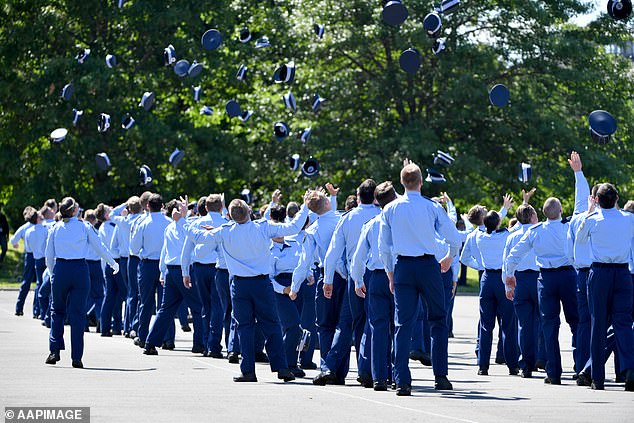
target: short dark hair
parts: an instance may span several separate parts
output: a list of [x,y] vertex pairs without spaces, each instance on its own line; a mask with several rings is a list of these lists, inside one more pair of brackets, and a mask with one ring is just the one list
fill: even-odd
[[171,217],[174,209],[178,208],[179,203],[178,202],[176,199],[171,199],[165,206],[165,212],[166,216]]
[[25,220],[30,223],[33,224],[37,224],[38,216],[39,212],[33,208],[33,209],[29,211],[29,213],[25,216]]
[[475,205],[468,211],[467,217],[470,223],[476,226],[479,226],[483,224],[483,220],[487,211],[486,207],[479,205]]
[[535,209],[530,205],[521,204],[517,209],[515,215],[518,221],[522,224],[526,224],[530,223],[533,214],[537,215]]
[[147,207],[149,200],[152,195],[152,192],[148,191],[146,191],[142,193],[140,197],[140,203],[142,208],[144,209]]
[[245,223],[249,221],[251,211],[249,207],[245,201],[239,199],[235,199],[230,202],[228,210],[230,216],[232,220],[239,224]]
[[491,234],[493,232],[498,229],[501,219],[500,220],[500,215],[495,211],[489,211],[484,218],[483,223],[486,227],[487,233]]
[[283,223],[286,217],[286,209],[283,205],[277,204],[274,205],[270,207],[270,214],[271,218],[274,222],[281,223]]
[[97,219],[102,222],[105,221],[106,213],[108,210],[108,206],[103,203],[99,203],[95,210],[95,214]]
[[346,198],[345,203],[345,211],[348,211],[358,206],[357,198],[358,197],[354,195],[350,195]]
[[200,197],[197,203],[198,215],[201,216],[206,216],[207,214],[206,201],[206,197],[204,196],[202,197]]
[[44,206],[48,207],[53,210],[56,211],[57,211],[58,207],[57,201],[55,199],[51,198],[52,199],[47,199],[44,204]]
[[150,195],[147,203],[149,207],[150,212],[160,212],[163,205],[163,200],[161,196],[158,194],[154,193]]
[[373,179],[366,179],[361,183],[357,189],[358,194],[361,204],[372,204],[374,201],[374,194],[377,184]]
[[289,202],[286,207],[286,215],[290,218],[292,219],[299,211],[300,207],[298,203],[294,202]]
[[618,199],[618,192],[612,184],[608,183],[605,183],[600,185],[597,192],[597,197],[599,205],[603,209],[609,209],[614,208]]
[[207,212],[221,212],[223,208],[223,199],[221,194],[209,194],[206,198],[206,208]]
[[29,222],[28,221],[27,215],[28,217],[32,212],[36,210],[35,208],[31,206],[26,206],[28,207],[25,207],[22,213],[25,222]]
[[140,198],[137,196],[132,196],[126,202],[129,212],[133,214],[137,214],[141,212],[142,211],[142,207]]
[[388,204],[393,201],[397,198],[396,192],[393,186],[391,181],[385,181],[375,187],[374,196],[377,202],[381,208],[385,207]]

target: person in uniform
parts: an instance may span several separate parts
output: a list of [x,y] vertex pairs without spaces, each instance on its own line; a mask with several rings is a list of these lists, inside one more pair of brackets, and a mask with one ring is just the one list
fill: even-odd
[[[24,248],[24,268],[22,277],[22,281],[18,295],[15,311],[15,316],[22,316],[24,305],[32,283],[36,281],[36,277],[35,264],[32,251],[29,246],[25,245]],[[14,249],[17,249],[19,241],[23,239],[27,230],[34,224],[31,221],[37,210],[31,206],[27,206],[23,211],[23,216],[25,223],[17,229],[13,236],[11,237],[10,242]]]
[[[89,299],[86,308],[87,322],[86,331],[89,331],[89,326],[96,326],[96,332],[100,334],[100,324],[102,304],[105,296],[104,293],[106,284],[103,272],[101,266],[101,256],[99,252],[93,248],[89,248],[87,253],[86,260],[89,269],[90,283]],[[84,223],[92,230],[98,234],[98,230],[102,223],[97,219],[95,210],[89,209],[84,212]]]
[[[45,253],[46,241],[48,234],[47,228],[43,226],[43,217],[41,212],[33,210],[28,218],[31,225],[25,232],[24,238],[25,248],[31,251],[33,258],[35,271],[36,285],[34,292],[33,318],[40,318],[39,290],[42,284],[42,276],[46,267],[45,258]],[[21,285],[20,294],[23,294],[23,289]],[[24,290],[28,293],[29,286]]]

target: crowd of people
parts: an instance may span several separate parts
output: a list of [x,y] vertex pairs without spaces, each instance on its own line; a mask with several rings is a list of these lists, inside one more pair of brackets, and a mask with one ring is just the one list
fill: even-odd
[[[358,383],[379,392],[393,388],[398,396],[411,395],[410,359],[432,366],[437,390],[454,389],[448,378],[448,339],[451,335],[453,305],[460,263],[480,271],[480,319],[477,329],[477,375],[488,376],[496,321],[500,328],[496,363],[507,364],[510,375],[527,378],[544,368],[546,384],[561,385],[562,369],[559,336],[561,306],[571,330],[575,378],[580,386],[604,389],[606,359],[614,352],[617,380],[634,392],[634,346],[633,307],[634,265],[634,200],[619,209],[617,189],[607,182],[588,187],[579,155],[573,151],[568,161],[575,178],[575,203],[573,218],[564,218],[560,199],[548,198],[542,206],[543,222],[530,202],[535,189],[523,193],[523,201],[505,229],[500,226],[514,204],[507,194],[501,211],[490,211],[478,204],[459,217],[449,195],[429,199],[421,195],[423,180],[420,168],[406,159],[399,178],[405,192],[400,196],[391,182],[363,181],[345,203],[345,213],[337,212],[337,189],[327,183],[326,189],[308,190],[301,201],[281,205],[282,192],[274,191],[271,203],[255,211],[242,199],[233,199],[226,208],[223,194],[210,194],[190,204],[186,196],[164,203],[160,195],[148,191],[114,207],[101,203],[93,210],[81,210],[75,199],[48,200],[40,210],[28,206],[24,211],[25,224],[9,240],[14,247],[24,238],[25,266],[15,314],[21,317],[32,281],[36,283],[32,314],[50,329],[48,365],[57,363],[64,348],[64,325],[70,324],[72,366],[82,368],[84,332],[94,325],[102,337],[127,336],[147,355],[158,355],[158,348],[174,349],[176,316],[186,332],[193,324],[193,353],[240,364],[241,373],[234,382],[257,382],[255,362],[265,362],[284,382],[306,376],[305,370],[318,370],[314,385],[345,384],[354,345]],[[319,365],[312,359],[318,345]]]

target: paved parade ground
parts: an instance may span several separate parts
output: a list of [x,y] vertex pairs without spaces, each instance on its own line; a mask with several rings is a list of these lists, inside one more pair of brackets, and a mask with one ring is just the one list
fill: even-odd
[[[310,381],[317,371],[307,371],[308,378],[285,384],[277,380],[266,365],[257,364],[258,383],[237,384],[231,381],[240,368],[224,360],[203,357],[190,352],[192,336],[177,328],[176,351],[159,351],[159,356],[148,357],[128,339],[121,337],[103,338],[94,333],[87,334],[83,370],[71,368],[69,349],[62,351],[62,360],[55,367],[43,364],[48,352],[48,330],[26,313],[22,318],[12,315],[17,291],[0,291],[0,407],[35,406],[90,407],[91,422],[246,422],[290,422],[299,421],[322,422],[496,422],[633,422],[634,416],[634,394],[623,391],[623,385],[614,383],[614,369],[612,359],[607,366],[606,390],[602,392],[578,387],[572,379],[572,360],[570,348],[570,332],[565,323],[560,337],[564,372],[561,386],[543,385],[543,371],[531,379],[509,376],[507,366],[491,365],[489,376],[478,376],[474,352],[476,327],[478,319],[478,299],[474,296],[458,296],[454,312],[454,337],[449,344],[449,378],[455,390],[441,393],[433,390],[432,369],[411,361],[413,380],[412,397],[396,397],[394,391],[380,392],[362,388],[356,381],[356,371],[351,371],[345,386],[315,387]],[[71,344],[66,327],[66,345]],[[30,292],[27,304],[33,299]]]

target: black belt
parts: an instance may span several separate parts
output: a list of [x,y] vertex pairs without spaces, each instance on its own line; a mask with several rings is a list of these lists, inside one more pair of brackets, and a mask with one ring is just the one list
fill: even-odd
[[591,267],[604,268],[621,268],[628,269],[629,267],[628,263],[607,263],[593,262]]
[[86,262],[89,263],[101,263],[101,260],[92,260],[86,259]]
[[196,266],[207,266],[216,267],[216,264],[214,263],[207,263],[193,262],[193,265]]
[[258,279],[267,278],[270,276],[262,274],[261,275],[251,276],[234,276],[234,279],[237,280],[254,280]]
[[540,272],[536,270],[526,269],[528,270],[516,271],[516,273],[525,274],[539,273]]
[[287,279],[292,278],[293,274],[294,273],[290,273],[286,272],[287,273],[278,273],[280,274],[276,275],[276,278],[280,278]]
[[72,259],[56,258],[56,260],[64,262],[78,262],[87,261],[84,259]]
[[141,259],[142,262],[148,262],[152,263],[155,262],[159,262],[159,259],[149,259],[145,258],[147,259]]
[[581,272],[588,272],[590,269],[590,267],[582,267],[584,268],[579,268],[578,271]]
[[566,265],[568,266],[562,266],[555,268],[542,268],[541,271],[543,273],[555,272],[560,271],[574,270],[574,267],[570,265]]
[[135,258],[139,260],[140,260],[140,257],[136,255],[130,255],[129,257],[130,259]]
[[181,266],[179,265],[167,265],[168,270],[169,269],[173,269],[175,270],[177,269],[181,269]]
[[435,259],[435,255],[425,254],[421,256],[409,256],[399,255],[396,257],[400,260],[412,260],[431,259]]
[[496,272],[500,272],[503,270],[501,269],[486,269],[484,270],[488,273]]

